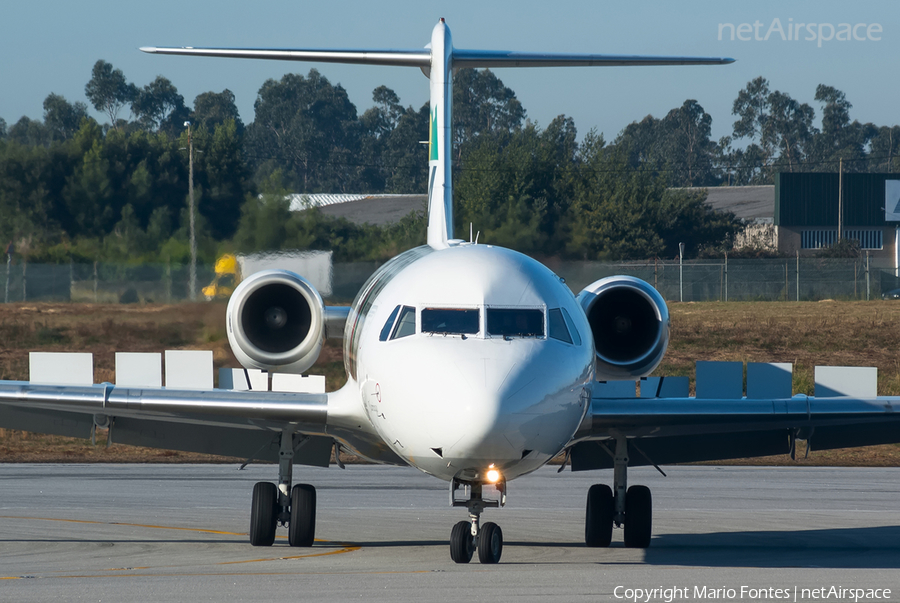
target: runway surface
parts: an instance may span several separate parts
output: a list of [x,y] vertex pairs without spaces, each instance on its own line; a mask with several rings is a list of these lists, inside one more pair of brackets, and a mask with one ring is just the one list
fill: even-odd
[[[290,548],[283,528],[273,548],[250,547],[247,537],[251,488],[255,481],[274,480],[277,468],[197,465],[0,465],[0,601],[343,601],[361,599],[369,601],[630,601],[639,595],[627,589],[686,588],[687,597],[668,591],[677,600],[742,601],[779,599],[782,591],[743,591],[739,589],[785,589],[787,600],[816,600],[802,596],[804,588],[893,589],[888,599],[900,601],[900,469],[670,467],[666,479],[651,468],[631,469],[629,483],[650,485],[654,500],[654,537],[648,550],[625,549],[618,529],[610,549],[587,549],[583,544],[584,498],[591,483],[611,483],[611,471],[559,474],[550,467],[510,483],[507,507],[487,510],[482,518],[500,524],[506,541],[500,565],[456,565],[450,561],[448,541],[452,524],[466,517],[465,509],[449,508],[447,484],[410,469],[366,466],[323,469],[295,468],[295,480],[315,484],[318,492],[317,544],[309,549]],[[665,591],[659,592],[639,600],[666,601]]]

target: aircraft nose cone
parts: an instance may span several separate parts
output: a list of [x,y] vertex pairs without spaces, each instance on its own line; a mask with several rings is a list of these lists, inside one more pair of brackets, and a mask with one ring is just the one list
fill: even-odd
[[521,458],[523,447],[520,426],[523,415],[535,402],[533,388],[527,387],[534,377],[527,369],[526,364],[516,359],[491,357],[487,358],[459,358],[455,363],[459,377],[457,382],[446,390],[446,402],[435,406],[440,419],[437,423],[445,436],[451,434],[444,450],[445,455],[494,461]]

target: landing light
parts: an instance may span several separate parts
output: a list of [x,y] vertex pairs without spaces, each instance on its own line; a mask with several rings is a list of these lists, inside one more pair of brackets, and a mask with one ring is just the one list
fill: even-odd
[[488,470],[485,475],[487,481],[492,484],[496,484],[501,478],[500,472],[491,465],[491,466]]

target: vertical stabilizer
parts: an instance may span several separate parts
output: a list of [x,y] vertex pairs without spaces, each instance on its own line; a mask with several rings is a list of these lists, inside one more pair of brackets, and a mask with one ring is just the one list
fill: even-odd
[[451,113],[452,95],[452,40],[449,28],[442,18],[434,28],[431,36],[430,95],[429,165],[427,244],[436,249],[448,247],[448,241],[453,238],[453,218],[451,165],[452,155]]

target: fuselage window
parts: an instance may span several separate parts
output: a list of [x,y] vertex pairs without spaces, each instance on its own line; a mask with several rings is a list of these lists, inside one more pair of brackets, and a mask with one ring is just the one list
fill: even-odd
[[416,312],[415,307],[403,306],[399,313],[399,318],[393,333],[390,338],[393,340],[416,334]]
[[391,332],[393,326],[396,318],[400,310],[401,306],[398,305],[394,308],[382,329],[380,333],[379,340],[382,341],[387,341]]
[[549,337],[572,345],[573,341],[568,328],[562,314],[562,309],[558,308],[548,310],[548,323]]
[[544,337],[544,315],[541,309],[527,309],[487,308],[487,331],[489,335],[509,337]]
[[422,310],[422,333],[455,334],[474,334],[479,333],[480,313],[478,309],[427,308]]
[[575,325],[573,320],[565,308],[561,308],[564,317],[570,333],[572,337],[573,341],[576,346],[581,346],[582,340],[580,335]]

